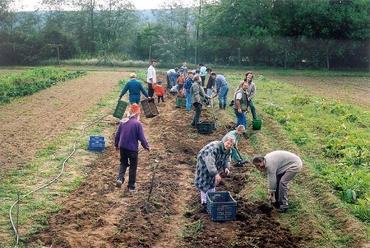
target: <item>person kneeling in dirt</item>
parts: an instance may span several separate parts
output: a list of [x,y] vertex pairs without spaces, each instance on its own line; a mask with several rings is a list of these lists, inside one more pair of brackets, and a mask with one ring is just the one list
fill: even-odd
[[141,93],[146,97],[148,97],[148,93],[145,90],[140,82],[136,79],[136,75],[135,73],[131,73],[130,75],[130,79],[125,85],[120,94],[119,99],[120,100],[125,95],[128,90],[129,92],[129,100],[130,104],[135,103],[137,103],[137,105],[140,101]]
[[116,180],[116,186],[120,188],[123,183],[125,174],[127,167],[129,167],[129,176],[128,189],[131,193],[135,191],[136,175],[137,170],[138,154],[138,141],[140,141],[142,146],[149,151],[150,149],[147,141],[145,137],[143,128],[142,124],[139,120],[140,112],[140,108],[138,104],[131,104],[129,111],[129,117],[122,119],[117,130],[115,138],[115,144],[116,150],[120,150],[120,164],[119,173]]
[[230,136],[234,138],[235,142],[234,146],[231,149],[231,158],[236,162],[235,166],[241,167],[242,166],[246,163],[241,156],[238,149],[238,144],[240,141],[242,136],[244,135],[245,129],[244,125],[238,125],[236,129],[229,132],[222,138],[223,143],[229,136]]
[[215,187],[220,183],[222,179],[220,174],[223,173],[229,175],[230,160],[231,150],[235,142],[234,137],[229,136],[223,141],[214,141],[208,144],[201,149],[197,156],[197,160],[195,182],[195,187],[200,191],[201,195],[201,203],[205,211],[206,203],[206,194],[209,192],[215,192]]
[[302,168],[302,160],[295,154],[287,151],[277,150],[279,151],[274,151],[267,154],[264,157],[260,156],[253,158],[252,162],[256,167],[260,171],[264,172],[266,171],[268,179],[269,187],[269,198],[271,202],[276,208],[277,206],[279,212],[286,212],[288,209],[288,184]]

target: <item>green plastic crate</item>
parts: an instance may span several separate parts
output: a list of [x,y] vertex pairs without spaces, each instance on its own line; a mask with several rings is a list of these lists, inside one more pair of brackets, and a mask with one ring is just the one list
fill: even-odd
[[120,100],[119,100],[116,107],[114,112],[113,115],[113,116],[117,118],[122,119],[124,113],[128,105],[128,103],[124,101]]

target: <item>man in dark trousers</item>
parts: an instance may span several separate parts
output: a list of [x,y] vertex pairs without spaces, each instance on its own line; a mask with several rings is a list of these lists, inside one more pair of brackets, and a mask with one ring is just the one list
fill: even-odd
[[256,167],[259,170],[267,173],[269,187],[268,185],[269,198],[276,208],[277,207],[279,212],[286,212],[288,209],[288,184],[302,168],[302,161],[296,154],[286,151],[279,150],[268,153],[264,157],[260,156],[253,158],[252,162]]
[[145,90],[140,82],[136,79],[136,75],[135,73],[131,73],[130,75],[130,79],[126,84],[122,90],[120,96],[119,95],[119,100],[125,95],[128,90],[129,92],[129,100],[130,104],[136,103],[139,104],[140,100],[141,93],[146,97],[148,97],[148,93]]
[[127,167],[129,167],[129,176],[128,189],[131,193],[135,191],[136,183],[136,176],[138,157],[138,141],[140,141],[143,148],[149,151],[150,149],[147,141],[145,137],[143,128],[142,124],[139,120],[140,112],[140,108],[138,104],[135,103],[130,106],[128,118],[122,119],[117,130],[115,138],[115,144],[116,150],[120,150],[120,164],[119,173],[116,180],[116,186],[120,188],[123,183],[125,174]]

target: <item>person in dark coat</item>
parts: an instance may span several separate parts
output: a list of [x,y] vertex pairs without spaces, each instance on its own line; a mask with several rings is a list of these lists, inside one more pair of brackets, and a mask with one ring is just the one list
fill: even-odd
[[120,100],[125,95],[128,90],[129,94],[129,100],[130,104],[136,103],[139,104],[141,95],[141,93],[146,97],[148,97],[148,93],[146,91],[143,87],[141,83],[136,79],[136,75],[135,73],[131,73],[130,75],[130,79],[125,85],[120,94],[119,99]]

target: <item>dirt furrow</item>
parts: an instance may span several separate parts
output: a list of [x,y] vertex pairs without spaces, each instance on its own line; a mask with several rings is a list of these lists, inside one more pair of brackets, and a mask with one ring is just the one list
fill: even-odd
[[77,79],[62,82],[57,85],[39,92],[33,95],[20,98],[6,105],[0,106],[0,141],[0,162],[1,174],[6,172],[9,169],[16,169],[33,159],[36,150],[40,148],[47,142],[52,140],[76,122],[83,119],[85,112],[94,106],[105,96],[111,92],[117,85],[118,81],[124,77],[127,73],[115,72],[88,72],[87,75]]
[[[171,96],[166,102],[159,105],[160,116],[150,119],[143,118],[144,129],[152,149],[150,153],[140,151],[138,170],[137,192],[133,194],[114,188],[113,184],[119,160],[118,155],[111,148],[90,168],[90,175],[85,183],[67,199],[61,212],[50,218],[48,230],[32,238],[32,244],[52,245],[54,247],[151,247],[262,247],[266,243],[271,247],[296,247],[295,242],[299,241],[277,223],[270,209],[263,204],[251,204],[238,197],[238,221],[222,223],[211,222],[208,215],[200,212],[199,197],[193,186],[194,174],[197,153],[204,145],[213,140],[221,139],[227,130],[220,128],[210,135],[201,135],[189,126],[193,113],[186,113],[184,109],[177,109],[174,105],[176,100]],[[224,180],[224,184],[218,190],[229,190],[235,197],[245,185],[247,169],[239,169],[233,168],[232,175]],[[151,187],[153,191],[149,197]]]

